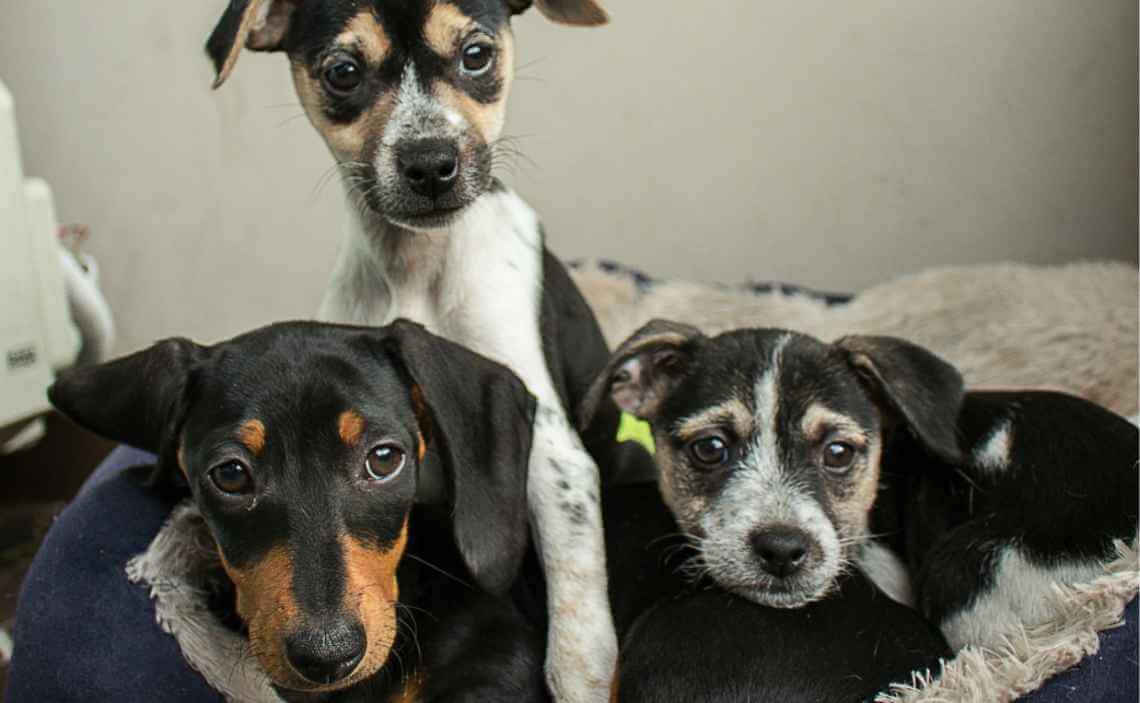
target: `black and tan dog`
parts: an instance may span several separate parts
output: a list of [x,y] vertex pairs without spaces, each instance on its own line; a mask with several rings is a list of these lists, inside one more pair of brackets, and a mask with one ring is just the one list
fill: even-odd
[[300,700],[373,700],[526,701],[547,699],[542,674],[543,641],[504,594],[513,583],[527,547],[526,465],[531,443],[533,399],[511,371],[403,320],[384,328],[360,328],[305,322],[275,324],[209,347],[174,338],[122,359],[66,373],[49,391],[54,405],[80,424],[107,437],[158,453],[154,477],[161,487],[190,493],[201,510],[233,588],[234,604],[261,665],[284,696]]
[[[595,703],[607,700],[615,663],[616,641],[606,599],[606,572],[600,511],[598,466],[613,470],[619,458],[611,456],[618,415],[612,408],[580,439],[569,417],[609,355],[596,321],[560,262],[547,251],[539,216],[517,195],[492,178],[492,166],[512,150],[501,136],[515,63],[511,18],[533,5],[531,0],[232,0],[206,45],[217,71],[216,86],[227,80],[243,48],[286,53],[300,103],[332,154],[349,196],[346,233],[320,312],[321,320],[380,326],[402,316],[513,369],[538,401],[527,487],[531,521],[546,579],[549,621],[546,671],[551,690],[560,701]],[[574,25],[600,25],[607,17],[594,0],[532,0],[536,8],[551,20]]]
[[767,605],[796,608],[829,594],[847,565],[854,562],[896,599],[909,600],[906,566],[913,577],[918,608],[941,627],[951,645],[994,644],[1019,626],[1044,622],[1053,585],[1093,579],[1114,556],[1114,540],[1132,541],[1137,535],[1138,431],[1130,422],[1085,400],[1050,392],[965,392],[958,371],[925,349],[895,338],[851,335],[830,345],[802,334],[774,329],[738,330],[710,338],[691,327],[654,320],[621,345],[584,406],[610,395],[627,411],[651,422],[657,446],[661,491],[683,529],[697,540],[704,565],[715,582],[740,596]]

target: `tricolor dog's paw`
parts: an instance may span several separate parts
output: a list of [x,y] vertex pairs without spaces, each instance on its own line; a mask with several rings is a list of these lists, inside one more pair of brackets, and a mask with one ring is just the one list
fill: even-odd
[[611,690],[614,686],[618,649],[616,637],[608,617],[599,617],[572,623],[572,629],[556,629],[556,625],[552,624],[545,667],[546,679],[554,700],[560,703],[606,703],[611,700]]

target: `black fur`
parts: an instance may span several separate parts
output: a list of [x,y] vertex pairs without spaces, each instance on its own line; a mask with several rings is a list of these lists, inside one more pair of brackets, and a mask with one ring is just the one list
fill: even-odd
[[[461,632],[484,632],[457,639],[440,636],[438,650],[424,649],[425,664],[435,675],[434,657],[453,662],[437,667],[443,678],[429,686],[444,686],[467,667],[467,679],[479,675],[479,661],[487,662],[485,700],[496,700],[491,691],[531,692],[523,700],[540,700],[542,644],[502,594],[511,585],[527,548],[525,471],[529,453],[535,401],[511,371],[404,320],[382,328],[364,328],[304,322],[274,324],[207,348],[175,339],[106,365],[76,369],[63,375],[49,391],[55,406],[78,423],[108,437],[161,452],[155,475],[164,483],[186,474],[188,486],[226,560],[239,569],[258,562],[274,549],[284,549],[292,559],[291,590],[302,620],[317,622],[338,616],[345,590],[345,563],[341,544],[346,535],[378,553],[392,549],[412,508],[418,482],[432,471],[446,477],[450,499],[438,511],[447,520],[431,529],[451,531],[450,538],[430,540],[433,561],[444,553],[447,579],[425,579],[425,593],[407,582],[400,582],[401,602],[417,607],[441,609],[425,619],[442,627],[453,612]],[[408,464],[393,480],[380,484],[364,480],[364,465],[370,450],[380,442],[394,442],[404,449]],[[257,488],[251,497],[223,494],[208,477],[211,469],[234,458],[249,466]],[[349,409],[364,419],[359,441],[347,442],[338,429],[340,414]],[[252,418],[264,424],[264,447],[254,452],[237,429]],[[415,665],[418,651],[404,652],[401,665],[391,657],[374,684],[384,686],[394,670]],[[418,387],[431,420],[422,419],[413,400],[413,385]],[[421,466],[416,455],[420,435],[430,437],[430,450]],[[423,543],[411,527],[409,544]],[[495,654],[494,642],[502,642],[503,652]],[[470,600],[472,610],[457,607]]]
[[611,599],[621,639],[619,694],[621,702],[698,701],[722,702],[775,701],[802,702],[867,700],[892,682],[909,682],[911,670],[937,668],[937,658],[951,655],[939,632],[913,611],[890,600],[857,572],[845,577],[838,593],[801,609],[766,608],[725,593],[707,582],[689,583],[676,572],[685,559],[693,555],[668,537],[678,530],[652,486],[629,486],[610,489],[604,496]]
[[[1021,391],[968,393],[956,422],[964,457],[959,463],[947,463],[911,436],[900,432],[884,453],[882,493],[873,516],[872,531],[892,534],[891,544],[911,566],[924,613],[938,621],[966,607],[992,583],[994,561],[1002,547],[1016,545],[1029,560],[1045,567],[1068,560],[1110,560],[1113,554],[1112,539],[1131,540],[1137,532],[1138,458],[1138,428],[1113,413],[1087,401],[1060,393]],[[972,452],[985,443],[995,428],[1007,424],[1013,437],[1009,467],[993,469],[980,466]]]

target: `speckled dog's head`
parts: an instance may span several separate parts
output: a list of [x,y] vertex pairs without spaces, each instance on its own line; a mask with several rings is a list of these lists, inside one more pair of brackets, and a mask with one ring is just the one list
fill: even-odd
[[[514,46],[509,19],[532,5],[531,0],[232,0],[206,45],[217,71],[216,87],[226,81],[243,47],[263,51],[284,51],[289,57],[296,90],[308,116],[337,161],[350,192],[359,196],[362,211],[415,230],[443,227],[490,187],[495,145],[501,134],[513,73]],[[541,12],[554,21],[574,25],[604,24],[607,15],[594,0],[532,0]]]
[[530,445],[533,400],[511,371],[409,323],[399,321],[385,328],[360,328],[304,322],[275,324],[207,348],[183,339],[165,340],[146,350],[103,365],[76,369],[63,375],[49,392],[54,405],[75,421],[101,435],[159,453],[154,477],[159,486],[189,493],[199,506],[236,593],[236,610],[247,626],[252,648],[272,681],[284,690],[316,692],[344,689],[368,678],[386,664],[397,632],[398,569],[408,537],[408,514],[416,497],[452,501],[455,540],[474,580],[489,592],[503,592],[512,582],[527,543],[525,474]]
[[899,339],[852,335],[829,345],[804,334],[772,329],[737,330],[708,339],[693,327],[653,320],[620,346],[584,401],[581,418],[586,421],[607,394],[625,411],[652,423],[662,495],[684,531],[696,538],[707,573],[721,586],[763,605],[794,608],[828,594],[856,546],[867,537],[868,517],[876,496],[885,430],[905,426],[940,456],[957,456],[955,429],[943,419],[955,416],[964,389],[956,371],[929,352]]

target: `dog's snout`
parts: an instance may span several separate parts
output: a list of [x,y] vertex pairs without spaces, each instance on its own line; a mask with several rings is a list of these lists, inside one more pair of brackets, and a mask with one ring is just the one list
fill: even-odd
[[752,548],[763,569],[770,574],[777,577],[787,577],[799,570],[806,560],[810,545],[807,536],[801,531],[789,527],[755,531],[751,536]]
[[354,671],[365,653],[367,642],[363,626],[355,620],[343,618],[298,631],[286,640],[286,656],[291,666],[302,676],[313,683],[327,685],[343,680]]
[[437,139],[424,139],[404,145],[398,152],[397,165],[401,176],[412,191],[423,196],[433,198],[443,195],[450,191],[455,184],[459,171],[459,152],[455,144],[447,140]]

